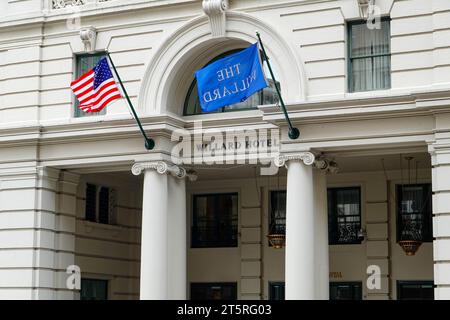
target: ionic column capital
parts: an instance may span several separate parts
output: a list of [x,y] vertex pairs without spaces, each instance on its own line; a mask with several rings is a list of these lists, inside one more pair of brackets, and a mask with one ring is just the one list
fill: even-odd
[[338,173],[338,168],[337,163],[332,160],[327,158],[323,155],[315,155],[311,152],[301,152],[303,153],[285,155],[287,154],[279,154],[274,158],[274,162],[277,167],[281,167],[285,166],[287,162],[292,161],[302,161],[306,165],[311,165],[315,168],[324,171],[328,173]]
[[184,168],[180,166],[168,163],[164,161],[157,161],[155,162],[143,162],[135,163],[132,168],[132,173],[137,176],[143,172],[147,170],[154,170],[160,174],[169,174],[179,179],[187,178],[194,182],[197,178],[197,176],[194,172],[188,171]]
[[301,153],[285,155],[287,154],[278,154],[274,159],[274,164],[278,167],[282,167],[286,165],[286,162],[292,161],[296,161],[300,162],[301,161],[306,165],[313,165],[315,160],[315,157],[313,153],[309,152],[303,152]]

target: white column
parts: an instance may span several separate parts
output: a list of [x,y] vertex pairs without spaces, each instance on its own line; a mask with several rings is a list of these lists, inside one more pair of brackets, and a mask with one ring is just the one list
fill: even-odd
[[169,295],[169,299],[178,300],[186,300],[187,296],[187,225],[186,202],[186,185],[185,178],[181,178],[169,176],[168,190],[169,196],[168,203],[169,243],[169,273],[168,277]]
[[143,196],[141,242],[141,259],[140,282],[140,300],[164,300],[168,298],[168,233],[167,204],[168,190],[167,177],[163,162],[156,163],[147,163],[134,165],[132,170],[133,174],[138,175],[144,170]]
[[328,232],[327,192],[326,177],[326,171],[324,170],[314,169],[314,202],[315,210],[314,214],[315,222],[315,237],[314,241],[315,249],[315,261],[316,273],[315,277],[316,285],[316,294],[315,298],[319,300],[329,300],[329,255]]
[[312,300],[315,298],[314,253],[314,206],[312,165],[314,162],[314,154],[307,152],[298,155],[290,156],[282,156],[276,160],[276,164],[280,166],[286,163],[288,168],[287,181],[286,226],[285,271],[285,296],[286,300]]
[[446,143],[441,147],[438,143],[429,146],[432,160],[432,179],[433,201],[433,235],[435,239],[433,242],[434,277],[435,291],[435,300],[450,300],[450,206],[450,174],[450,149]]
[[185,177],[193,179],[196,177],[187,174],[185,169],[161,161],[147,163],[136,163],[132,169],[133,174],[138,175],[144,172],[142,220],[140,296],[141,300],[158,300],[177,299],[182,300],[186,299],[187,272],[186,223],[186,194]]

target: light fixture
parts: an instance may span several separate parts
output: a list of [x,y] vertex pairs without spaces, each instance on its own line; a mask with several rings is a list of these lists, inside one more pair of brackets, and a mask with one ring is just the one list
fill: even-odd
[[272,210],[275,210],[275,214],[271,220],[267,237],[270,244],[274,249],[281,249],[285,247],[286,234],[285,212],[283,218],[282,212],[280,209],[280,201],[281,203],[280,195],[282,194],[280,191],[280,174],[279,171],[277,176],[278,182],[277,194],[275,208],[272,208]]
[[[406,210],[411,213],[408,216],[402,213],[401,217],[402,221],[402,228],[400,236],[398,243],[401,247],[407,256],[414,256],[417,251],[422,244],[422,239],[419,231],[418,233],[416,222],[410,216],[423,212],[415,212],[412,206],[420,203],[419,199],[416,199],[417,193],[413,192],[412,194],[410,191],[406,197],[403,181],[403,170],[401,165],[402,177],[402,202],[400,205],[401,207],[397,210]],[[405,157],[408,163],[408,185],[411,185],[411,161],[415,158],[411,157]],[[417,161],[416,163],[416,184],[417,182]],[[420,211],[424,211],[422,207]],[[402,207],[405,205],[405,208]]]

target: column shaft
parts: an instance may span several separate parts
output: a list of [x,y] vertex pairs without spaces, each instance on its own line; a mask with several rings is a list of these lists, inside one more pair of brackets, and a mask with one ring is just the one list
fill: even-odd
[[315,298],[314,288],[315,285],[314,272],[314,207],[312,167],[297,161],[289,161],[288,166],[287,184],[286,225],[286,244],[285,273],[286,289],[285,294],[287,300],[310,300]]
[[179,179],[170,175],[168,178],[168,192],[169,196],[168,203],[168,214],[169,236],[168,240],[169,264],[168,286],[169,288],[169,299],[178,300],[186,300],[187,294],[186,288],[187,284],[187,236],[186,197],[186,184],[185,179]]
[[329,254],[328,231],[327,191],[326,174],[324,170],[314,170],[314,194],[315,210],[314,214],[315,222],[315,237],[314,241],[315,249],[315,261],[316,267],[315,271],[316,273],[315,277],[316,281],[316,299],[321,300],[329,300]]
[[140,296],[141,300],[163,300],[168,298],[168,236],[167,203],[168,195],[167,174],[160,174],[154,170],[145,170],[143,190],[142,229],[141,254],[141,265]]

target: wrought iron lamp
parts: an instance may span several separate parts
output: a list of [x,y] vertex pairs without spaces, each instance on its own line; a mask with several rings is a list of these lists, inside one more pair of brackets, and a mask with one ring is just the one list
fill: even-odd
[[272,219],[271,224],[269,228],[269,233],[267,237],[271,246],[276,249],[280,249],[285,247],[285,241],[286,237],[285,230],[285,224],[279,223],[283,220],[286,220],[282,217],[282,213],[279,209],[279,199],[277,199],[277,207],[275,213],[275,217]]
[[[275,214],[272,217],[269,228],[269,233],[267,237],[270,244],[274,249],[281,249],[285,247],[286,235],[286,229],[285,208],[283,209],[280,208],[281,197],[283,196],[283,192],[278,191],[276,195],[276,204],[272,203],[272,210],[275,210]],[[280,174],[278,171],[278,190],[280,190]]]
[[[401,236],[401,240],[397,242],[401,247],[407,256],[414,256],[417,251],[422,244],[422,239],[420,233],[417,229],[417,226],[411,218],[407,218],[403,223],[403,228]],[[404,157],[408,162],[408,184],[411,185],[411,167],[410,162],[415,158],[411,157]],[[418,199],[413,199],[418,195],[415,193],[410,193],[409,196],[410,208],[412,211],[412,205],[419,203]],[[402,187],[402,203],[405,199],[405,194],[403,184]],[[416,181],[417,179],[417,161],[416,163]],[[399,210],[403,210],[403,208],[399,208]],[[423,208],[420,210],[423,211]],[[402,219],[404,218],[402,215]]]
[[421,245],[422,243],[421,241],[413,240],[402,240],[398,242],[399,244],[402,248],[407,256],[414,256],[417,251]]

